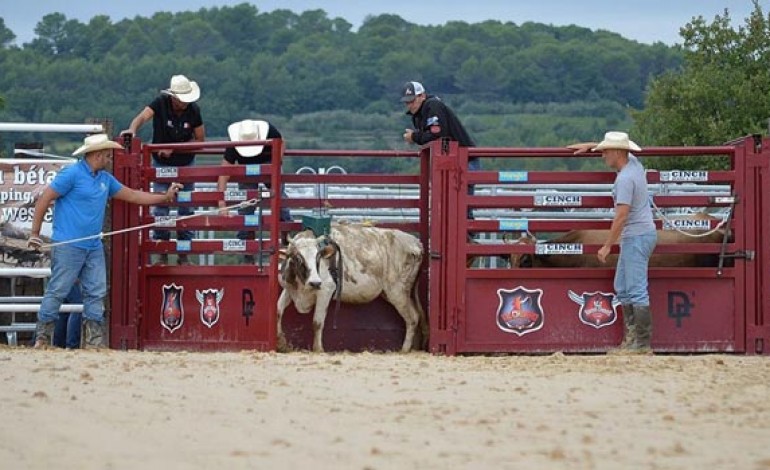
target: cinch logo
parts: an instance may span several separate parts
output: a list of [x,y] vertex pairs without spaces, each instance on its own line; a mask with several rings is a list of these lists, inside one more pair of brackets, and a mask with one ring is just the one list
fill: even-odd
[[245,240],[238,240],[228,239],[223,241],[223,251],[245,251],[246,247],[246,243]]
[[696,171],[674,170],[671,171],[665,171],[660,173],[660,180],[664,182],[684,182],[699,181],[703,182],[708,181],[708,171]]
[[231,190],[225,192],[224,197],[225,201],[245,201],[247,198],[247,192],[242,190]]
[[582,203],[582,196],[578,195],[544,195],[540,196],[535,196],[534,205],[537,206],[580,206]]
[[669,220],[664,222],[664,230],[709,230],[711,226],[710,220],[699,220],[677,219]]
[[686,293],[679,291],[668,291],[668,317],[676,320],[676,328],[682,328],[682,319],[691,317],[691,312],[695,304],[691,302],[690,298]]
[[174,167],[157,167],[155,173],[157,178],[176,178],[178,175],[178,168]]
[[535,253],[539,255],[560,254],[583,254],[583,244],[579,243],[542,243],[535,246]]

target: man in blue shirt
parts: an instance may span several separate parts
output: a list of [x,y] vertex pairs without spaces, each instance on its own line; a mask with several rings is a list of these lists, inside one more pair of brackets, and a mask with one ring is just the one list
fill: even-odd
[[173,202],[181,185],[173,182],[165,193],[149,193],[125,187],[111,174],[105,170],[112,156],[113,150],[122,146],[110,140],[106,134],[95,134],[85,138],[84,143],[73,155],[85,154],[82,159],[61,171],[43,192],[37,201],[28,246],[35,248],[41,247],[40,230],[44,216],[50,204],[54,203],[52,241],[60,244],[51,248],[51,276],[40,306],[37,325],[35,347],[49,347],[61,304],[79,278],[83,296],[83,312],[86,347],[95,348],[102,346],[104,309],[103,300],[107,293],[105,257],[102,241],[99,236],[102,230],[106,204],[110,197],[131,203],[149,205]]

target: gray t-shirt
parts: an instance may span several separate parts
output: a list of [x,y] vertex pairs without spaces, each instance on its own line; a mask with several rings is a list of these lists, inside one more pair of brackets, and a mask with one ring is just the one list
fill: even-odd
[[629,215],[620,238],[639,235],[655,231],[651,208],[648,199],[648,189],[644,167],[634,155],[629,154],[629,162],[617,175],[613,188],[613,196],[615,205],[624,204],[630,206]]

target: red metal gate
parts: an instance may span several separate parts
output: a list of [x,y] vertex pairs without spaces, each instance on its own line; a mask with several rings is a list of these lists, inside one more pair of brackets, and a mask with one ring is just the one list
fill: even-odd
[[[302,230],[302,223],[279,221],[280,209],[338,211],[380,208],[400,214],[406,211],[415,212],[411,220],[378,221],[377,226],[395,228],[418,234],[427,247],[428,201],[428,153],[381,151],[284,151],[281,140],[266,141],[274,146],[271,165],[234,166],[201,165],[200,155],[221,154],[231,142],[213,142],[164,145],[143,145],[135,139],[130,152],[116,152],[114,175],[128,187],[149,189],[153,181],[211,183],[221,174],[228,174],[231,181],[270,183],[271,188],[280,188],[286,184],[315,186],[342,185],[361,188],[361,196],[320,194],[304,197],[282,198],[282,191],[271,191],[270,197],[262,199],[259,191],[197,191],[179,193],[178,204],[198,207],[198,212],[215,208],[220,200],[258,200],[271,214],[257,217],[212,214],[185,220],[170,219],[170,230],[227,231],[255,228],[262,231],[262,240],[250,240],[242,244],[233,239],[196,239],[190,242],[150,240],[150,228],[118,234],[112,239],[111,348],[210,350],[256,349],[271,350],[276,346],[276,305],[280,289],[277,278],[280,241],[291,231]],[[391,350],[400,348],[405,331],[403,321],[390,304],[379,299],[365,306],[341,305],[339,311],[331,305],[324,334],[325,350]],[[411,174],[280,174],[283,157],[310,159],[320,167],[331,157],[369,158],[419,158],[418,172]],[[313,333],[311,315],[299,315],[292,305],[283,315],[283,330],[293,347],[311,348]],[[148,209],[115,201],[112,214],[113,229],[121,230],[157,222]],[[161,148],[193,151],[200,157],[197,166],[157,169],[150,166],[150,153]],[[204,263],[192,266],[154,265],[153,258],[159,254],[202,255]],[[366,189],[379,185],[416,187],[416,196],[393,199]],[[264,262],[247,265],[207,258],[226,254],[241,256],[248,252]],[[427,260],[421,273],[423,306],[427,300]],[[205,317],[204,309],[218,308],[217,322]]]
[[[118,348],[208,350],[274,349],[276,340],[275,315],[279,287],[277,278],[278,246],[281,228],[279,220],[280,191],[271,194],[255,189],[242,191],[182,191],[174,205],[202,207],[208,214],[185,220],[166,218],[163,227],[172,231],[184,229],[206,231],[221,230],[256,229],[259,233],[256,240],[214,239],[156,241],[151,239],[149,225],[162,219],[153,217],[149,208],[114,201],[112,212],[113,229],[127,231],[112,237],[110,347]],[[135,139],[129,153],[116,152],[113,172],[125,185],[147,191],[153,182],[214,183],[221,174],[228,174],[232,180],[266,183],[273,188],[280,187],[280,157],[269,165],[220,166],[218,161],[213,165],[153,168],[150,164],[151,152],[164,148],[194,152],[198,155],[221,154],[231,142],[214,142],[165,145],[143,145]],[[257,216],[221,215],[215,212],[220,199],[230,204],[249,200],[257,206]],[[203,261],[197,265],[158,264],[154,262],[161,255],[185,254]],[[247,254],[256,255],[259,263],[228,265],[209,263],[206,258],[226,255],[238,264]],[[280,139],[259,143],[273,146],[273,155],[281,155],[283,148]],[[270,209],[270,214],[263,214],[262,209]],[[141,226],[143,230],[131,230]]]
[[[521,158],[575,158],[569,150],[557,148],[526,149],[460,148],[453,143],[432,146],[431,305],[431,351],[451,354],[466,352],[601,352],[618,345],[623,332],[618,308],[613,308],[603,321],[587,321],[585,304],[604,305],[612,301],[614,269],[602,268],[479,269],[465,266],[469,257],[558,252],[562,251],[594,255],[601,245],[547,246],[474,243],[473,234],[515,232],[561,232],[576,229],[609,229],[610,220],[587,220],[573,217],[581,210],[613,207],[611,196],[586,194],[563,197],[549,193],[529,195],[467,195],[468,184],[505,184],[513,188],[529,185],[544,191],[561,184],[609,184],[615,179],[612,171],[466,171],[469,157],[504,159],[506,168],[522,168]],[[655,194],[652,201],[660,208],[690,207],[730,209],[729,223],[731,238],[723,243],[687,243],[656,246],[656,253],[680,254],[698,253],[704,256],[729,255],[723,267],[650,268],[651,305],[654,318],[653,346],[656,351],[685,352],[727,351],[757,353],[768,352],[760,344],[768,338],[766,325],[757,307],[763,299],[759,283],[763,282],[756,263],[743,258],[757,251],[759,242],[754,215],[764,213],[758,205],[760,188],[753,188],[750,178],[766,186],[768,180],[754,177],[753,161],[762,161],[766,172],[767,157],[751,137],[728,146],[689,148],[648,148],[638,154],[644,157],[673,156],[723,156],[731,161],[730,171],[676,172],[649,172],[649,183],[665,182],[684,186],[692,183],[729,185],[729,194],[717,197],[705,195]],[[560,220],[515,217],[510,219],[482,217],[478,220],[462,217],[469,208],[523,211],[538,209],[577,211],[572,216],[563,213]],[[512,326],[505,315],[514,310],[527,313]],[[716,222],[708,221],[708,228],[714,229]],[[524,309],[515,302],[528,304]],[[750,345],[746,340],[748,326]]]

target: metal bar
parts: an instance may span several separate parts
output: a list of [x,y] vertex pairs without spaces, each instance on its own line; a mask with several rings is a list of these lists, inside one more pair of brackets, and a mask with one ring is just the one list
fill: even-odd
[[0,122],[0,132],[77,132],[85,134],[94,134],[105,131],[101,124],[51,124],[20,122]]
[[43,278],[50,277],[51,273],[50,268],[33,268],[19,267],[17,268],[0,268],[0,277],[20,277]]
[[[40,304],[0,304],[0,313],[24,312],[27,313],[35,313],[39,312]],[[62,304],[60,308],[60,313],[80,313],[84,310],[82,304]]]

